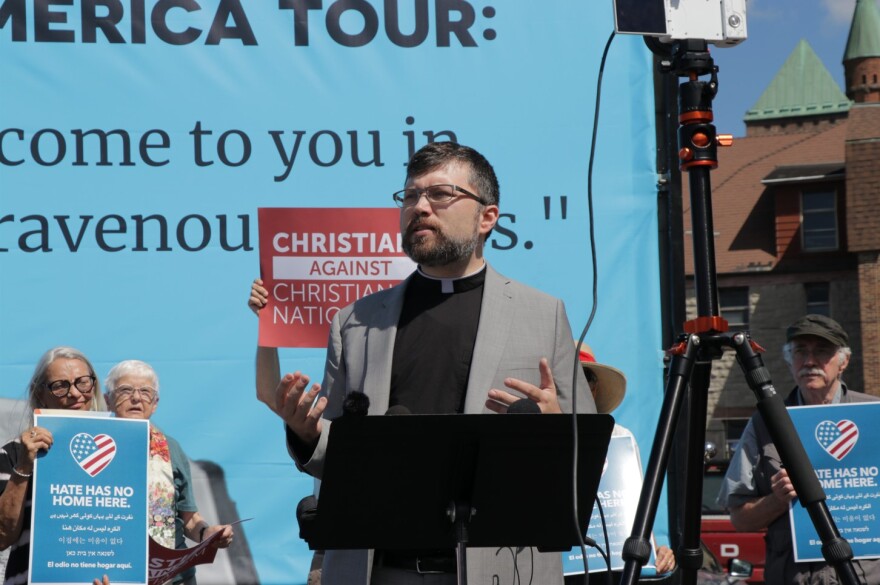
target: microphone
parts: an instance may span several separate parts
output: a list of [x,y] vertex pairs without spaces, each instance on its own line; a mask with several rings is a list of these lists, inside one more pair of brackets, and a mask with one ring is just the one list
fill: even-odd
[[507,412],[509,414],[541,414],[541,410],[537,403],[527,398],[523,398],[514,402],[508,407]]
[[391,406],[386,412],[385,415],[395,416],[396,415],[411,415],[412,413],[409,408],[401,404]]
[[300,532],[300,538],[309,543],[315,535],[316,520],[318,515],[318,505],[317,498],[313,495],[309,495],[302,499],[298,504],[296,508],[296,517]]
[[356,391],[352,391],[347,394],[343,402],[342,410],[345,417],[362,417],[367,415],[369,409],[370,401],[368,396],[362,392]]

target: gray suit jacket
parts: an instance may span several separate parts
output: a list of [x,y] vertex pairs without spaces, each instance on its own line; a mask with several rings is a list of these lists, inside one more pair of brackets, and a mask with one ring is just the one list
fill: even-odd
[[[465,401],[465,414],[489,413],[484,403],[491,388],[508,390],[502,381],[509,376],[540,386],[539,359],[546,356],[552,369],[562,411],[571,412],[572,380],[576,357],[571,331],[562,301],[503,276],[487,266],[480,318]],[[320,479],[332,420],[341,415],[344,396],[351,391],[363,391],[370,399],[369,415],[383,415],[389,406],[393,348],[406,285],[409,279],[400,285],[365,297],[338,312],[331,325],[322,393],[328,400],[318,446],[308,461],[301,461],[291,452],[299,468]],[[520,576],[534,575],[533,584],[562,583],[560,553],[542,554],[528,548],[516,555],[516,550],[468,549],[468,581],[474,585],[514,582],[514,568]],[[373,551],[356,551],[327,551],[321,581],[326,585],[368,585]],[[581,368],[577,368],[578,413],[595,413],[595,407]]]

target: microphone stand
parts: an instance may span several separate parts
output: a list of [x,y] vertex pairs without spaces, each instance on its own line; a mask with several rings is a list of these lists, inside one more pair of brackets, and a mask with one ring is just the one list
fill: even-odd
[[454,526],[455,537],[456,541],[457,581],[457,585],[467,585],[467,571],[466,554],[468,539],[468,528],[470,520],[475,511],[469,504],[453,501],[448,506],[446,512],[447,518]]
[[[682,401],[687,398],[689,403],[682,543],[677,555],[684,585],[694,585],[703,558],[700,541],[703,454],[708,391],[712,361],[721,357],[725,349],[733,349],[750,388],[756,396],[758,409],[766,424],[802,505],[806,508],[823,544],[823,556],[836,570],[843,585],[859,585],[852,563],[853,554],[849,544],[839,533],[825,503],[826,498],[784,405],[782,396],[778,394],[758,352],[763,351],[746,332],[728,333],[728,324],[720,315],[717,290],[709,171],[717,167],[717,146],[730,141],[717,136],[712,120],[711,102],[717,92],[717,71],[704,40],[689,39],[675,42],[668,60],[662,61],[661,70],[687,79],[679,88],[679,155],[681,168],[688,172],[692,213],[694,272],[698,317],[684,324],[685,332],[668,352],[672,356],[663,403],[631,534],[624,544],[622,556],[626,564],[619,585],[635,585],[642,568],[649,560],[651,551],[649,540]],[[699,76],[711,75],[709,82],[700,81]]]

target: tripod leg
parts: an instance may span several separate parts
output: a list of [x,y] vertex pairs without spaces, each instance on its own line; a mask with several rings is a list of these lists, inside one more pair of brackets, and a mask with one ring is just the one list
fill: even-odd
[[848,542],[841,537],[825,503],[826,497],[792,422],[781,397],[775,390],[760,355],[755,352],[744,333],[737,333],[733,339],[733,345],[749,386],[758,398],[757,406],[791,480],[801,504],[808,512],[819,537],[823,544],[822,553],[827,562],[835,568],[843,585],[857,585],[859,581],[852,564],[853,553]]
[[635,585],[642,569],[649,559],[651,550],[649,538],[655,515],[674,433],[683,397],[692,372],[700,341],[699,336],[689,334],[686,338],[684,351],[673,356],[666,385],[664,399],[646,473],[641,492],[631,535],[625,542],[622,554],[625,564],[619,585]]
[[702,510],[702,493],[703,469],[705,458],[705,424],[712,362],[700,359],[694,368],[688,393],[687,411],[688,415],[684,503],[681,545],[676,554],[681,570],[681,585],[695,585],[697,581],[697,573],[702,566],[703,556],[700,541]]

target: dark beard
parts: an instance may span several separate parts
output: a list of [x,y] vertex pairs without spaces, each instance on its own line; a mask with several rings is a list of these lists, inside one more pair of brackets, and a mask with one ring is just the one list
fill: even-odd
[[479,243],[480,235],[476,232],[471,239],[457,241],[449,239],[446,235],[439,231],[433,231],[437,241],[433,244],[426,238],[420,238],[417,242],[408,229],[402,243],[403,251],[415,262],[424,266],[442,266],[451,264],[470,257]]

